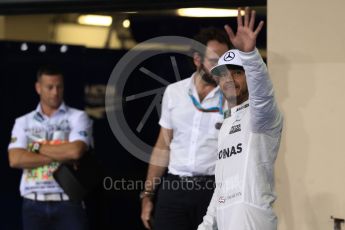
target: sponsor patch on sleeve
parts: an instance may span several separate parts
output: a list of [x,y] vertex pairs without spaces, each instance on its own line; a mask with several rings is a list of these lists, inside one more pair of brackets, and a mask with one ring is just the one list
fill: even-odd
[[89,134],[85,131],[79,131],[78,134],[84,137],[87,137],[88,135]]

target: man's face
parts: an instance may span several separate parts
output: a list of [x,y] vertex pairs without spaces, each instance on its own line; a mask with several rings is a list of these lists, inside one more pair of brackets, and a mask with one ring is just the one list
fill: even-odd
[[201,56],[200,58],[200,63],[199,61],[195,62],[195,63],[199,72],[200,71],[202,70],[206,72],[205,76],[209,78],[208,80],[215,82],[214,81],[214,80],[211,74],[210,75],[210,70],[215,66],[217,65],[218,60],[221,55],[227,51],[228,51],[229,47],[228,48],[227,44],[221,43],[215,40],[212,40],[207,43],[207,45],[204,56],[201,60]]
[[64,88],[63,79],[61,75],[46,75],[44,73],[36,84],[36,90],[37,92],[40,96],[40,100],[43,105],[48,107],[52,109],[56,109],[61,105],[63,98],[63,94]]
[[230,69],[224,68],[222,71],[221,69],[218,78],[217,76],[217,81],[223,93],[224,97],[228,100],[242,102],[248,98],[248,90],[247,86],[245,73],[243,69]]
[[210,72],[210,71],[213,67],[217,65],[218,60],[224,53],[228,51],[228,49],[229,49],[227,45],[223,43],[219,43],[219,42],[215,40],[212,40],[208,42],[203,61],[203,64],[207,71]]

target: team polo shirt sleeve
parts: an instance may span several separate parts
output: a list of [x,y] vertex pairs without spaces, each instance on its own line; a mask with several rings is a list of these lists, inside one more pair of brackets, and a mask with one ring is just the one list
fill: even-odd
[[163,96],[161,109],[161,117],[159,123],[161,127],[168,129],[172,129],[171,112],[172,100],[171,96],[170,86],[168,86],[165,91]]
[[280,129],[278,126],[281,126],[282,120],[282,114],[279,112],[277,104],[275,100],[274,95],[273,85],[269,77],[266,65],[264,63],[257,49],[253,51],[248,53],[240,52],[241,58],[245,71],[247,80],[249,95],[250,106],[251,112],[251,128],[254,133],[265,133],[271,136],[276,136]]
[[26,149],[27,147],[28,142],[27,137],[25,133],[25,118],[23,117],[15,119],[15,123],[11,134],[11,139],[8,149],[19,148]]
[[92,122],[86,113],[81,111],[79,111],[74,113],[77,113],[70,118],[71,125],[71,130],[69,136],[69,142],[77,141],[81,141],[85,142],[88,146],[90,146],[92,141]]

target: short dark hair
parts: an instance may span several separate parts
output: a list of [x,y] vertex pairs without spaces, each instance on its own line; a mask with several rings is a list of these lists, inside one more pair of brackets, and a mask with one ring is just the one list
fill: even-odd
[[[227,35],[224,29],[220,29],[215,27],[208,27],[200,30],[200,32],[196,35],[194,36],[194,40],[202,44],[206,47],[208,42],[212,40],[218,41],[219,43],[226,44],[230,50],[231,46],[231,44]],[[205,52],[205,50],[201,55],[199,51],[195,51],[193,52],[198,52],[202,58]]]
[[63,73],[61,69],[58,66],[50,64],[47,64],[40,67],[37,72],[37,81],[39,81],[41,79],[42,75],[60,75],[63,79]]

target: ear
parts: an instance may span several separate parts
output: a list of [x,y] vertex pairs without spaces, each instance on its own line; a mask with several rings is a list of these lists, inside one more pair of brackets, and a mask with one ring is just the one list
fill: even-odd
[[193,55],[193,60],[194,64],[197,68],[197,69],[201,66],[202,62],[202,58],[198,52],[194,52]]
[[40,96],[41,92],[41,86],[39,82],[38,81],[35,83],[35,87],[37,94],[39,94]]

